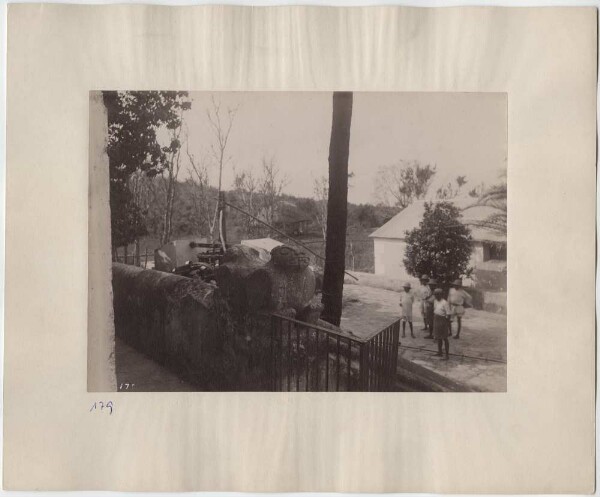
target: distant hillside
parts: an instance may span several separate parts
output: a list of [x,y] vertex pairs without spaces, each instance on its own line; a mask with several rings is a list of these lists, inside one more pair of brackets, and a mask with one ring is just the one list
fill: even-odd
[[[373,243],[367,236],[397,213],[396,209],[380,205],[348,203],[347,245],[347,268],[359,271],[373,271]],[[320,203],[313,199],[284,194],[277,199],[276,206],[275,225],[278,229],[310,246],[314,252],[324,255],[324,246],[323,231],[319,222]],[[213,221],[215,202],[218,194],[216,189],[208,188],[201,194],[195,185],[187,181],[178,183],[173,218],[173,239],[191,236],[208,237],[209,225]],[[229,243],[237,243],[244,239],[252,238],[271,237],[284,242],[290,242],[287,238],[256,222],[249,222],[249,217],[229,207],[226,214],[227,239]],[[156,200],[149,205],[148,209],[143,212],[147,235],[139,241],[142,252],[147,250],[151,253],[158,248],[163,219],[160,201]],[[244,199],[239,191],[227,191],[226,196],[227,201],[244,209]],[[314,263],[320,265],[318,258],[314,258]],[[130,254],[134,247],[130,247]]]

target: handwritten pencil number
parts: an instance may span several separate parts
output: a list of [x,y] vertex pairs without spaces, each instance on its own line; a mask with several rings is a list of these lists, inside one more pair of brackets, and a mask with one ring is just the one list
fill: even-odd
[[109,401],[105,403],[102,401],[98,401],[93,403],[89,410],[89,412],[95,411],[104,412],[108,412],[110,416],[111,414],[112,416],[114,406],[112,401]]

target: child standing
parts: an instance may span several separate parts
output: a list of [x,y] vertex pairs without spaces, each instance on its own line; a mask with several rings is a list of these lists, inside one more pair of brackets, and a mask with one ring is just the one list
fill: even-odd
[[404,292],[402,292],[399,305],[402,307],[402,337],[405,337],[406,322],[408,322],[410,328],[411,338],[416,338],[413,331],[412,314],[412,309],[414,301],[414,295],[411,291],[411,284],[408,282],[403,285]]
[[427,305],[426,302],[428,298],[430,298],[432,293],[430,288],[428,285],[429,279],[428,275],[425,274],[421,276],[420,281],[421,285],[419,289],[420,307],[424,323],[423,331],[428,329],[427,308],[426,310]]
[[433,339],[434,308],[434,292],[437,287],[437,281],[433,278],[431,278],[428,283],[430,291],[429,297],[425,301],[426,322],[429,330],[429,334],[424,338],[429,339]]
[[[462,283],[460,279],[458,279],[453,282],[450,290],[449,291],[448,301],[451,309],[451,320],[457,319],[457,331],[453,338],[459,339],[462,326],[462,318],[465,312],[465,307],[471,306],[472,298],[462,287]],[[452,335],[452,330],[450,326],[450,335]]]
[[438,352],[435,356],[442,356],[442,342],[445,346],[445,352],[446,350],[445,360],[449,359],[449,336],[451,312],[449,304],[443,297],[443,293],[441,289],[436,289],[434,292],[434,320],[433,331],[435,340],[438,342]]

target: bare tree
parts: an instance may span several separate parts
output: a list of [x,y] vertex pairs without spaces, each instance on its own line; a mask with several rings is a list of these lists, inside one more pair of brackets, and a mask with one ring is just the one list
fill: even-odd
[[324,241],[326,237],[327,221],[327,211],[328,189],[328,178],[324,175],[315,179],[313,185],[313,193],[316,200],[316,215],[315,213],[316,220],[322,231]]
[[433,177],[436,172],[436,167],[429,164],[423,165],[417,161],[408,162],[402,160],[397,163],[392,165],[379,167],[375,182],[375,193],[381,203],[389,206],[393,206],[403,209],[415,200],[423,198],[427,193]]
[[[239,202],[244,210],[253,216],[259,217],[260,213],[260,203],[258,198],[258,182],[255,178],[251,169],[245,171],[235,172],[234,181],[234,188],[237,193]],[[244,223],[246,236],[251,237],[257,235],[258,226],[256,221],[248,216],[244,216]]]
[[164,147],[163,150],[167,155],[166,166],[161,175],[164,198],[163,229],[161,235],[161,245],[168,243],[171,239],[173,229],[172,225],[173,219],[173,210],[176,194],[177,181],[181,165],[181,143],[180,139],[183,126],[183,110],[182,110],[178,126],[170,130],[170,143],[168,147]]
[[265,220],[268,224],[273,225],[277,218],[280,197],[284,188],[288,182],[286,176],[281,173],[273,158],[262,158],[262,171],[259,189],[261,200],[262,213]]
[[[254,175],[252,168],[236,172],[234,179],[234,188],[245,211],[272,226],[277,220],[281,196],[287,182],[286,175],[282,175],[273,158],[269,159],[263,157],[261,171],[258,177]],[[248,237],[259,235],[261,228],[258,223],[248,216],[245,221],[245,230]]]
[[[221,102],[216,100],[213,95],[211,98],[211,106],[206,112],[209,124],[213,134],[214,140],[211,146],[211,155],[214,162],[218,169],[218,191],[220,196],[222,190],[222,179],[224,166],[229,162],[230,158],[226,156],[227,147],[231,131],[237,111],[237,107],[223,110],[221,106]],[[218,214],[219,206],[217,205],[215,212],[213,224],[215,223]],[[223,227],[219,226],[220,238],[224,238]]]
[[214,194],[211,190],[209,172],[209,162],[206,154],[202,154],[199,159],[189,151],[188,140],[186,142],[186,153],[191,167],[188,180],[192,187],[192,202],[195,214],[198,220],[197,225],[200,232],[205,231],[208,239],[212,243],[214,240],[215,223],[216,219],[214,213],[217,206],[217,201],[213,198]]

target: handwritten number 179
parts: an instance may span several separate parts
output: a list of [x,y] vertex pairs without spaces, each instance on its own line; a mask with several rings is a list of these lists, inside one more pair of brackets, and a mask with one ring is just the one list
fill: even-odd
[[98,401],[93,403],[89,411],[90,412],[95,411],[93,410],[103,411],[105,410],[109,411],[109,415],[112,415],[113,411],[113,405],[112,401],[109,401],[105,403],[101,401]]

